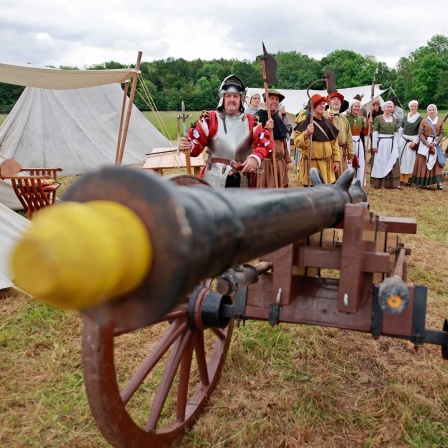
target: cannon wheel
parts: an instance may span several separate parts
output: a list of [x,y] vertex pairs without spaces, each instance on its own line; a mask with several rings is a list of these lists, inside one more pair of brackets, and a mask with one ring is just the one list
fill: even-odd
[[204,185],[208,186],[212,188],[210,184],[208,182],[201,178],[195,175],[183,173],[179,174],[169,176],[166,176],[167,179],[172,182],[176,183],[177,185],[184,186],[200,185]]
[[[182,438],[186,429],[192,426],[203,411],[220,378],[230,344],[233,327],[233,320],[223,329],[192,328],[188,321],[188,304],[184,303],[175,308],[159,322],[142,330],[133,331],[100,325],[88,317],[84,317],[82,343],[84,376],[88,399],[95,420],[104,437],[115,447],[170,447]],[[180,175],[169,180],[179,185],[209,184],[201,179],[191,175]],[[148,354],[140,363],[135,358],[132,346]],[[204,289],[211,285],[211,279],[206,279]]]
[[[135,332],[129,332],[99,325],[89,317],[84,318],[82,345],[85,383],[89,401],[96,423],[106,439],[115,447],[140,447],[144,446],[169,447],[182,438],[185,430],[193,425],[203,411],[207,402],[217,385],[229,348],[233,326],[232,320],[225,329],[190,329],[187,319],[187,304],[182,304],[164,317],[162,322]],[[150,352],[135,370],[128,368],[133,361],[134,355],[130,346],[150,345]],[[124,369],[115,360],[118,356],[122,362],[123,355],[127,355]],[[153,341],[153,334],[162,335],[157,343]],[[129,369],[134,371],[129,376]]]

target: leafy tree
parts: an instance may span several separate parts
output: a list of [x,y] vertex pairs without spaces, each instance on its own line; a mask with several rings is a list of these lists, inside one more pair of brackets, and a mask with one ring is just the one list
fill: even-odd
[[154,103],[157,110],[167,110],[167,105],[166,100],[162,93],[158,91],[155,85],[149,80],[144,79],[137,84],[137,90],[136,94],[134,98],[134,103],[139,110],[152,110],[154,107]]
[[412,91],[423,105],[427,106],[429,104],[436,101],[435,99],[437,95],[442,69],[442,61],[435,53],[428,53],[419,59],[419,62],[413,73]]
[[25,87],[3,83],[0,83],[0,113],[9,113],[13,107],[15,103],[22,93]]
[[79,68],[75,66],[62,66],[62,64],[59,68],[59,69],[64,70],[79,70]]
[[248,87],[263,87],[263,79],[262,74],[261,67],[259,68],[254,64],[247,60],[240,61],[236,60],[233,60],[230,68],[230,72],[240,77],[247,88]]
[[343,88],[352,86],[352,80],[357,74],[357,72],[364,62],[364,58],[360,55],[352,51],[344,50],[337,50],[324,57],[321,61],[322,66],[335,74],[336,78],[336,88]]
[[440,35],[436,35],[428,41],[427,45],[420,47],[410,54],[408,58],[401,58],[398,65],[397,72],[397,86],[403,89],[401,93],[405,103],[414,98],[418,100],[422,109],[431,103],[436,103],[440,109],[448,107],[448,37]]
[[204,64],[201,69],[198,70],[197,75],[197,79],[204,79],[209,80],[214,77],[219,77],[222,69],[222,65],[215,61],[211,62],[205,63]]
[[98,70],[109,69],[107,70],[114,69],[121,69],[129,67],[118,62],[113,61],[109,61],[101,64],[95,64],[88,67],[88,70]]
[[279,52],[274,56],[277,62],[277,68],[278,88],[287,89],[306,89],[311,83],[317,79],[322,78],[321,71],[321,64],[316,60],[295,51],[289,52]]
[[191,98],[187,103],[190,110],[199,110],[203,109],[206,110],[215,108],[219,100],[218,93],[219,86],[222,81],[217,76],[213,76],[211,80],[210,80],[205,77],[200,78],[196,84],[194,88],[193,94]]

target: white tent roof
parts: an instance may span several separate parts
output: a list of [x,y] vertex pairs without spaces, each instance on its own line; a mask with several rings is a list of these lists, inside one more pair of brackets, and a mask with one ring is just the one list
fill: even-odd
[[[280,93],[285,96],[283,103],[285,105],[286,111],[295,115],[300,112],[308,102],[309,98],[306,90],[298,90],[276,89]],[[371,94],[371,85],[366,86],[361,86],[342,89],[338,89],[338,92],[342,94],[347,101],[349,101],[354,98],[354,96],[358,94],[362,96],[361,104],[367,107],[367,110],[370,110]],[[258,93],[262,97],[264,90],[263,88],[247,88],[246,99],[248,100],[253,94]],[[309,93],[310,96],[317,93],[323,96],[327,96],[326,90],[310,90]],[[385,90],[381,90],[375,85],[374,98],[375,98],[382,94]],[[382,99],[380,97],[380,103],[382,103]]]
[[0,82],[24,86],[56,90],[76,89],[124,82],[140,71],[133,69],[95,70],[63,70],[51,68],[43,68],[26,65],[16,65],[0,63]]
[[[1,151],[5,157],[15,159],[24,167],[63,167],[62,175],[82,174],[88,170],[115,163],[115,159],[122,106],[124,93],[119,84],[111,84],[103,86],[68,90],[52,90],[27,87],[0,128]],[[171,147],[172,143],[159,132],[137,108],[133,105],[122,165],[142,164],[146,158],[145,154],[150,153],[153,147]]]
[[9,261],[13,248],[22,234],[32,222],[0,203],[0,285],[0,289],[11,287],[13,286],[13,275],[10,269]]

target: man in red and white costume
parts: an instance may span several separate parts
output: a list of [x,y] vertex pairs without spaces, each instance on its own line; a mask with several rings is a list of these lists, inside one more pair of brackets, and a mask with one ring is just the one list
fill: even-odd
[[253,115],[244,113],[243,103],[244,83],[235,75],[229,75],[221,84],[219,93],[220,99],[216,111],[204,111],[199,118],[188,131],[188,136],[180,138],[180,150],[190,150],[193,157],[199,156],[207,146],[208,156],[202,177],[215,188],[242,187],[250,186],[251,181],[250,176],[255,174],[262,161],[272,149],[274,144],[270,141],[269,134]]

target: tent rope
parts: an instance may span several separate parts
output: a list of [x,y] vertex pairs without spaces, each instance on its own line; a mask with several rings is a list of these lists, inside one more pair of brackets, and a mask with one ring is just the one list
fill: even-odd
[[143,77],[142,79],[139,73],[139,80],[145,94],[147,98],[144,98],[142,94],[137,90],[140,97],[155,115],[157,122],[162,130],[162,132],[167,139],[173,140],[169,133],[165,123],[162,118],[160,113],[158,110],[154,100],[149,90],[144,82]]
[[[174,153],[175,146],[172,143],[172,138],[169,133],[165,123],[159,111],[158,110],[154,100],[142,77],[141,77],[139,73],[139,80],[143,90],[146,96],[146,98],[140,93],[138,89],[136,91],[142,100],[150,109],[154,114],[159,125],[164,135],[169,141],[170,148],[172,148]],[[182,162],[176,153],[174,156],[174,161],[177,167],[177,168],[181,168]]]
[[399,103],[401,108],[404,109],[402,104],[399,99],[396,93],[392,87],[391,85],[390,89],[391,89],[394,96],[398,98],[397,99]]

